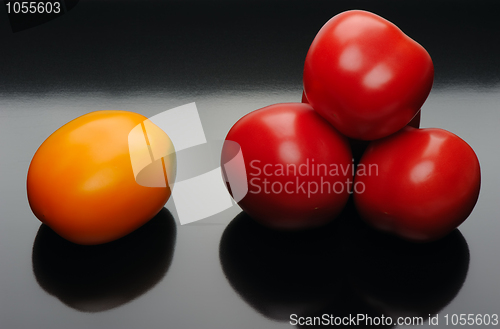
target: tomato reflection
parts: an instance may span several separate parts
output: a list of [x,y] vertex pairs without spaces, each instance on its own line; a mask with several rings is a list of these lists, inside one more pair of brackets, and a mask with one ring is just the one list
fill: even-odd
[[45,291],[61,300],[65,304],[82,312],[96,312],[105,311],[122,305],[138,297],[156,285],[165,275],[170,265],[172,259],[176,236],[175,220],[167,209],[163,207],[162,211],[142,227],[125,237],[109,243],[93,246],[83,246],[72,243],[62,238],[58,235],[45,224],[41,225],[34,242],[32,258],[33,269],[37,282]]
[[[391,317],[395,320],[397,316],[421,316],[427,319],[429,314],[436,314],[456,296],[466,278],[469,262],[469,250],[465,240],[458,230],[453,231],[450,235],[439,241],[427,244],[414,244],[379,232],[369,227],[359,217],[350,202],[341,216],[324,228],[303,232],[287,233],[270,230],[258,224],[243,212],[233,219],[224,232],[220,244],[220,259],[223,270],[231,286],[249,305],[268,318],[288,322],[292,313],[302,317],[321,316],[325,314],[342,317],[351,314],[366,314],[373,317]],[[374,326],[390,328],[394,325]]]

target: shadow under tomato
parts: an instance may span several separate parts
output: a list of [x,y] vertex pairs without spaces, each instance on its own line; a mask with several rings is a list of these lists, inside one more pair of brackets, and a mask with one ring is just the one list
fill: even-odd
[[93,246],[84,246],[75,244],[62,238],[46,225],[42,224],[34,241],[32,257],[33,270],[37,281],[44,290],[55,296],[67,305],[80,311],[89,312],[105,311],[117,307],[130,301],[145,293],[160,281],[166,273],[172,260],[176,236],[176,225],[171,213],[164,207],[154,218],[140,228],[128,235],[118,240],[105,244]]
[[447,236],[437,241],[429,243],[414,243],[374,230],[363,222],[359,217],[355,216],[343,227],[346,231],[342,243],[345,262],[349,270],[348,275],[352,289],[365,301],[373,307],[394,318],[398,316],[420,316],[427,320],[429,314],[436,314],[454,299],[461,288],[466,278],[469,266],[470,257],[467,242],[457,228]]
[[328,225],[321,228],[300,232],[285,232],[272,230],[260,225],[250,218],[246,213],[242,212],[234,218],[225,230],[222,236],[219,249],[219,254],[222,268],[230,284],[241,297],[255,309],[268,318],[281,321],[289,321],[290,314],[309,314],[321,309],[333,299],[342,288],[342,273],[345,269],[343,265],[339,260],[339,251],[331,237],[335,229],[334,225]]
[[[220,244],[219,255],[223,271],[234,290],[253,308],[268,318],[280,321],[291,321],[291,314],[302,317],[302,325],[297,323],[298,328],[325,327],[325,322],[314,325],[306,323],[306,317],[332,316],[341,318],[361,314],[374,318],[391,317],[391,320],[379,324],[363,322],[361,327],[394,328],[397,316],[421,316],[425,322],[430,314],[436,314],[455,297],[465,281],[469,264],[469,250],[465,240],[458,230],[436,242],[424,244],[415,244],[374,230],[360,220],[351,199],[343,212],[336,220],[324,227],[302,232],[282,232],[269,229],[260,225],[243,212],[236,216],[223,233]],[[336,327],[360,327],[347,322]]]

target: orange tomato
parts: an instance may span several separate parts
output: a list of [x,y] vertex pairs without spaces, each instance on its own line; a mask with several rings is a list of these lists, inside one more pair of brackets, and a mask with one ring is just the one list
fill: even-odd
[[[46,139],[36,152],[29,167],[27,179],[27,191],[29,204],[36,217],[64,238],[77,244],[92,245],[109,242],[127,235],[147,222],[161,210],[171,194],[170,186],[175,179],[176,163],[173,145],[167,134],[140,114],[123,111],[97,111],[81,116],[61,127]],[[143,163],[141,168],[134,167],[134,159],[131,154],[135,156],[135,163]],[[142,179],[145,184],[140,181],[138,170],[145,168],[149,170],[141,170]]]

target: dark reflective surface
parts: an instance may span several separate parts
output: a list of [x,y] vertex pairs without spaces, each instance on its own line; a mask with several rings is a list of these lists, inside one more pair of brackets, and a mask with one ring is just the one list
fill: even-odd
[[37,281],[44,290],[60,299],[65,304],[80,311],[89,312],[97,312],[112,309],[130,301],[152,288],[164,277],[171,263],[176,239],[176,227],[172,216],[168,210],[164,208],[153,219],[129,235],[113,242],[94,246],[83,246],[72,243],[62,238],[46,225],[41,225],[34,242],[32,260],[34,273]]
[[[417,328],[445,328],[445,314],[497,314],[500,303],[499,221],[500,157],[496,141],[500,140],[500,46],[499,1],[394,0],[236,1],[82,0],[64,15],[38,26],[13,34],[3,4],[0,11],[0,328],[103,329],[171,328],[178,329],[283,329],[292,327],[288,321],[289,312],[311,315],[360,313],[397,315],[439,312],[439,326],[426,324]],[[26,197],[26,173],[32,157],[43,140],[63,124],[90,111],[112,109],[134,111],[149,117],[168,109],[195,101],[208,140],[223,140],[231,125],[248,112],[274,103],[300,101],[302,90],[302,71],[305,54],[316,32],[331,17],[346,9],[368,9],[392,21],[429,51],[435,65],[435,85],[422,109],[422,127],[439,127],[452,131],[472,145],[480,160],[483,180],[479,200],[470,217],[442,244],[420,253],[392,241],[385,241],[354,221],[339,230],[341,220],[319,233],[310,232],[301,237],[276,237],[253,225],[236,207],[196,223],[176,227],[176,234],[167,228],[147,233],[152,239],[141,239],[114,250],[82,253],[56,241],[31,212]],[[184,172],[202,174],[210,165],[199,162]],[[153,238],[175,236],[175,256],[168,245],[173,241]],[[96,257],[103,268],[96,267],[88,257]],[[175,218],[175,207],[170,200],[167,207]],[[86,267],[88,278],[78,272]],[[103,289],[90,289],[91,284]]]
[[350,284],[358,296],[371,306],[390,316],[420,316],[426,318],[431,314],[436,314],[453,300],[461,288],[467,276],[470,260],[469,249],[466,241],[458,229],[454,230],[447,237],[435,242],[422,244],[409,242],[377,231],[367,226],[357,216],[353,216],[348,219],[343,217],[346,233],[341,235],[342,247],[345,257],[345,263]]
[[350,202],[340,217],[326,227],[299,233],[289,233],[270,230],[256,223],[244,211],[235,217],[225,230],[220,243],[220,257],[223,270],[232,287],[255,309],[269,318],[281,321],[289,321],[291,313],[301,317],[320,317],[324,314],[341,317],[357,314],[366,314],[373,317],[390,316],[395,322],[398,316],[419,316],[427,319],[430,314],[436,314],[456,296],[466,278],[469,264],[469,250],[465,240],[457,229],[448,236],[437,242],[425,244],[415,244],[374,230],[363,223]]
[[[296,326],[298,328],[326,328],[330,327],[339,328],[393,328],[396,326],[386,321],[387,315],[379,309],[367,303],[352,291],[352,288],[347,284],[338,296],[318,312],[306,315],[309,317],[318,317],[324,322],[315,324],[309,324],[305,322]],[[365,318],[372,318],[371,322],[363,320],[357,323],[350,319],[357,319],[358,314],[364,316]],[[335,325],[335,320],[330,320],[333,318],[341,318],[343,322],[339,322]],[[376,318],[385,320],[378,322],[372,322]],[[325,314],[327,315],[326,319],[331,322],[325,322]]]
[[287,320],[292,313],[302,315],[314,312],[320,309],[338,294],[342,287],[344,278],[339,251],[332,236],[334,228],[332,225],[318,229],[302,232],[292,233],[273,231],[258,224],[249,217],[246,213],[242,212],[228,225],[222,236],[219,249],[222,268],[231,285],[246,301],[261,313],[270,318],[283,321]]

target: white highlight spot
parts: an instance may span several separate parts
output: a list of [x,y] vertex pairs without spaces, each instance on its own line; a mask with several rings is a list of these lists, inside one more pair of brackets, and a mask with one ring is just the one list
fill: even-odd
[[392,79],[393,73],[387,65],[382,63],[376,66],[366,74],[363,80],[363,84],[367,87],[373,89],[377,89],[381,87],[386,83]]
[[296,143],[295,142],[287,141],[289,142],[284,142],[280,145],[279,149],[281,160],[282,158],[285,163],[298,163],[301,157],[301,153],[298,148]]
[[420,163],[415,166],[411,172],[411,180],[415,183],[421,183],[427,180],[431,176],[433,171],[434,171],[434,164],[432,161],[428,160]]
[[273,132],[279,137],[295,136],[296,124],[296,116],[292,113],[277,113],[279,114],[270,115],[265,117],[264,122],[268,125],[273,127]]
[[351,71],[353,72],[357,71],[362,68],[363,62],[363,56],[361,52],[357,46],[353,45],[345,49],[340,56],[339,60],[339,64],[341,68],[347,71]]
[[424,152],[423,153],[423,157],[428,157],[433,156],[440,153],[445,140],[445,138],[435,134],[431,134],[429,139],[428,144]]

